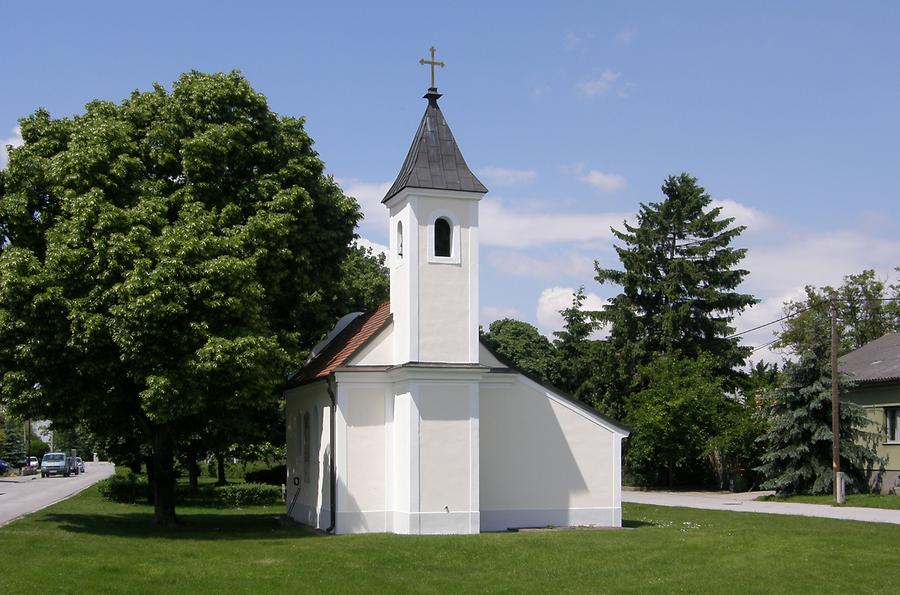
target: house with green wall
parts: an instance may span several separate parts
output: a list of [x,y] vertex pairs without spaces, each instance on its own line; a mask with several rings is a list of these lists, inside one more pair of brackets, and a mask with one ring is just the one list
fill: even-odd
[[896,490],[900,494],[900,332],[887,334],[840,358],[839,369],[855,383],[854,387],[841,396],[842,400],[856,403],[864,408],[870,423],[868,430],[878,434],[877,452],[886,462],[883,469],[873,471],[871,478],[874,486],[885,494]]

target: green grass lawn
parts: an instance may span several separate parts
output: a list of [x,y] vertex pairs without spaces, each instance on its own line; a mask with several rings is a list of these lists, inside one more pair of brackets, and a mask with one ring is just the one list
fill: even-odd
[[900,582],[897,548],[900,526],[795,517],[657,507],[627,504],[624,511],[627,529],[482,534],[477,536],[319,536],[278,522],[282,507],[261,507],[239,511],[186,507],[180,508],[182,526],[169,532],[151,527],[151,507],[103,502],[95,488],[0,529],[0,550],[6,571],[0,579],[0,591],[7,593],[182,593],[397,592],[681,592],[824,593],[893,592]]
[[[873,508],[894,509],[900,509],[900,496],[880,494],[850,494],[846,496],[844,506]],[[802,503],[832,505],[836,506],[833,495],[799,495],[782,497],[776,496],[764,496],[757,499],[764,501],[777,501],[795,503]]]

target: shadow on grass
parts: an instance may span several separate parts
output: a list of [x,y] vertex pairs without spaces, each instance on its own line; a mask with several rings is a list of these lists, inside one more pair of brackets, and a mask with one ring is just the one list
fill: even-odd
[[632,528],[651,527],[656,525],[652,522],[645,521],[630,519],[623,519],[622,524],[622,528]]
[[178,525],[172,528],[162,528],[153,524],[153,513],[136,512],[122,514],[50,513],[41,518],[39,522],[56,524],[60,530],[76,533],[133,538],[151,538],[205,540],[295,539],[321,536],[300,525],[283,521],[280,515],[271,513],[221,514],[210,513],[202,514],[178,514]]

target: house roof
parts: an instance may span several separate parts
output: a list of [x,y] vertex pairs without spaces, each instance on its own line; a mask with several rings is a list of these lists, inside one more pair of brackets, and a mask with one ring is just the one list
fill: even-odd
[[900,380],[900,332],[892,332],[866,344],[859,348],[839,358],[839,367],[841,372],[847,374],[857,383],[875,383],[896,381]]
[[390,302],[386,301],[373,311],[356,317],[295,374],[289,380],[287,386],[290,387],[308,383],[327,376],[351,358],[375,336],[390,320]]
[[435,88],[430,88],[424,97],[428,102],[426,109],[401,170],[382,202],[386,202],[403,189],[409,187],[486,193],[487,189],[469,169],[437,102],[440,95]]

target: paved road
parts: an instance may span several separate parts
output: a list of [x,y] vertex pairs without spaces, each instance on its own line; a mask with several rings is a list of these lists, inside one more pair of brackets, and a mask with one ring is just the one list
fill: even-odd
[[739,493],[701,492],[628,491],[622,490],[622,501],[627,502],[667,506],[773,514],[792,515],[895,524],[900,525],[900,510],[853,507],[834,507],[826,505],[774,502],[761,502],[753,500],[758,496],[772,492]]
[[110,463],[97,463],[85,462],[86,472],[77,476],[41,478],[40,474],[21,478],[0,478],[0,527],[20,517],[31,513],[72,496],[114,473],[114,465]]

